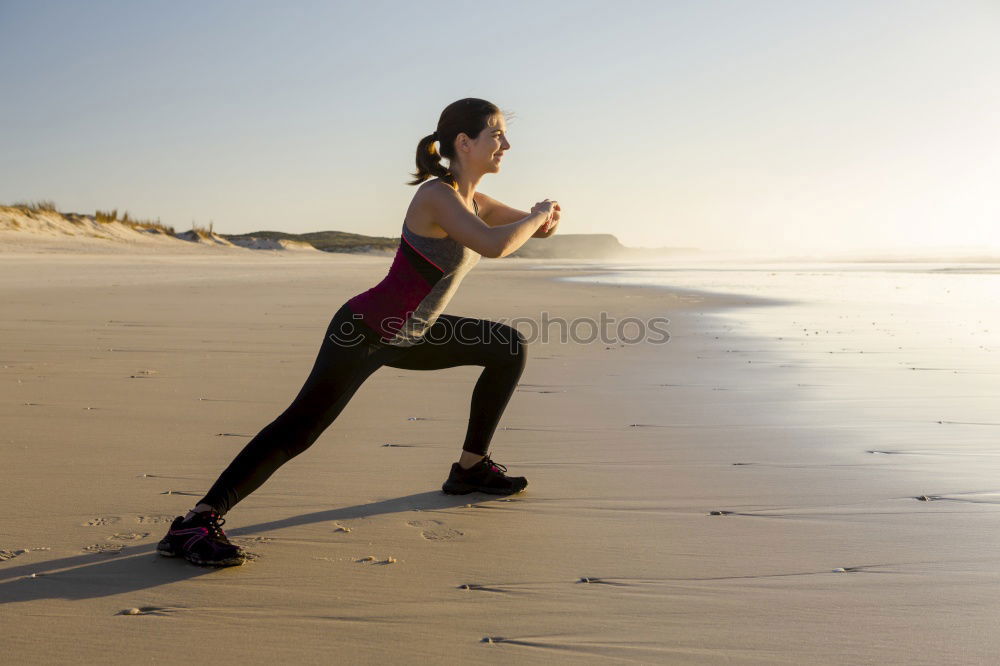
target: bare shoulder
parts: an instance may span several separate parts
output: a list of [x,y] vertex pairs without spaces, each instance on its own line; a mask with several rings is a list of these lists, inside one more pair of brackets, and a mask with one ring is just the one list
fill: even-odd
[[434,178],[425,182],[418,187],[414,197],[438,199],[442,197],[453,197],[457,195],[456,189],[438,178]]
[[443,238],[447,236],[445,230],[436,223],[435,218],[443,202],[447,201],[446,197],[456,197],[457,194],[454,189],[445,183],[436,178],[420,185],[414,194],[405,216],[404,223],[413,233],[424,236],[438,238]]

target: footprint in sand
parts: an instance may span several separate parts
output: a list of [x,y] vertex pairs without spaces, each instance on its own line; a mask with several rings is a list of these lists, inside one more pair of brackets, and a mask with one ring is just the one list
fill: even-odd
[[108,526],[120,522],[121,518],[116,516],[103,516],[94,518],[82,524],[84,526]]
[[150,533],[146,532],[142,533],[130,532],[125,533],[117,533],[106,538],[109,540],[130,541],[140,540],[150,536]]
[[408,525],[415,528],[421,529],[421,536],[425,539],[431,541],[443,541],[452,540],[464,536],[464,532],[447,527],[442,521],[431,519],[426,520],[420,520],[408,521]]
[[384,565],[395,564],[398,560],[390,555],[384,560],[378,560],[375,556],[369,555],[355,560],[356,563],[361,563],[379,565]]
[[175,609],[152,606],[141,607],[122,609],[114,615],[165,615],[175,611]]
[[509,594],[510,591],[498,587],[494,587],[480,584],[470,583],[458,585],[457,589],[476,591],[482,591],[498,593]]
[[92,544],[83,548],[84,551],[96,554],[106,554],[111,555],[121,553],[125,546],[118,544],[104,544],[98,543],[96,544]]
[[255,545],[273,542],[275,538],[263,536],[248,536],[246,537],[232,537],[230,540],[245,549],[246,546]]
[[140,524],[150,524],[171,523],[175,517],[165,515],[138,515],[135,521]]

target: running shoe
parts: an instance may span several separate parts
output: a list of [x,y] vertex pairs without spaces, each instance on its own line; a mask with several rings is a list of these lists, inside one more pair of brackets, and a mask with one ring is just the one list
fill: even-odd
[[457,463],[452,464],[450,475],[442,487],[442,491],[447,494],[466,494],[476,491],[492,494],[501,495],[513,494],[522,491],[528,483],[525,477],[509,477],[505,475],[506,467],[491,460],[489,456],[485,456],[480,462],[468,469],[464,469]]
[[222,529],[225,520],[213,511],[204,511],[193,516],[189,521],[185,521],[183,516],[176,517],[167,534],[158,544],[157,551],[161,556],[174,557],[180,556],[197,565],[223,567],[227,566],[242,565],[246,559],[246,554],[236,545],[231,543]]

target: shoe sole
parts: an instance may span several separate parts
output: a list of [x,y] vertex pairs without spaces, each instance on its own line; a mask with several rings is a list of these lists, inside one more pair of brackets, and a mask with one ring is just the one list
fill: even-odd
[[[225,567],[234,566],[239,566],[245,563],[246,559],[245,557],[232,558],[227,560],[222,560],[211,562],[203,560],[193,555],[183,555],[183,558],[192,563],[199,566]],[[177,553],[162,544],[158,546],[156,551],[160,556],[172,558],[179,557]]]
[[516,494],[523,491],[527,487],[527,483],[523,488],[509,489],[492,488],[480,487],[471,485],[454,483],[450,484],[446,482],[442,488],[443,494],[458,495],[463,495],[475,492],[481,492],[494,495],[505,495]]

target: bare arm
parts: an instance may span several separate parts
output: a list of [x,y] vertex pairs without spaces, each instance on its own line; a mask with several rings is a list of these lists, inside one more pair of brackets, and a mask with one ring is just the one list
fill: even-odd
[[[481,216],[488,226],[502,226],[516,222],[532,214],[527,212],[511,207],[481,192],[476,192],[475,197],[481,212]],[[556,214],[548,229],[543,231],[541,227],[532,234],[530,238],[546,238],[554,234],[558,221],[558,217]]]
[[430,209],[436,223],[446,231],[449,236],[461,244],[486,257],[495,258],[505,257],[517,250],[547,221],[548,215],[544,213],[523,213],[518,217],[500,225],[489,224],[482,218],[469,211],[455,190],[443,184],[424,189],[421,193]]

